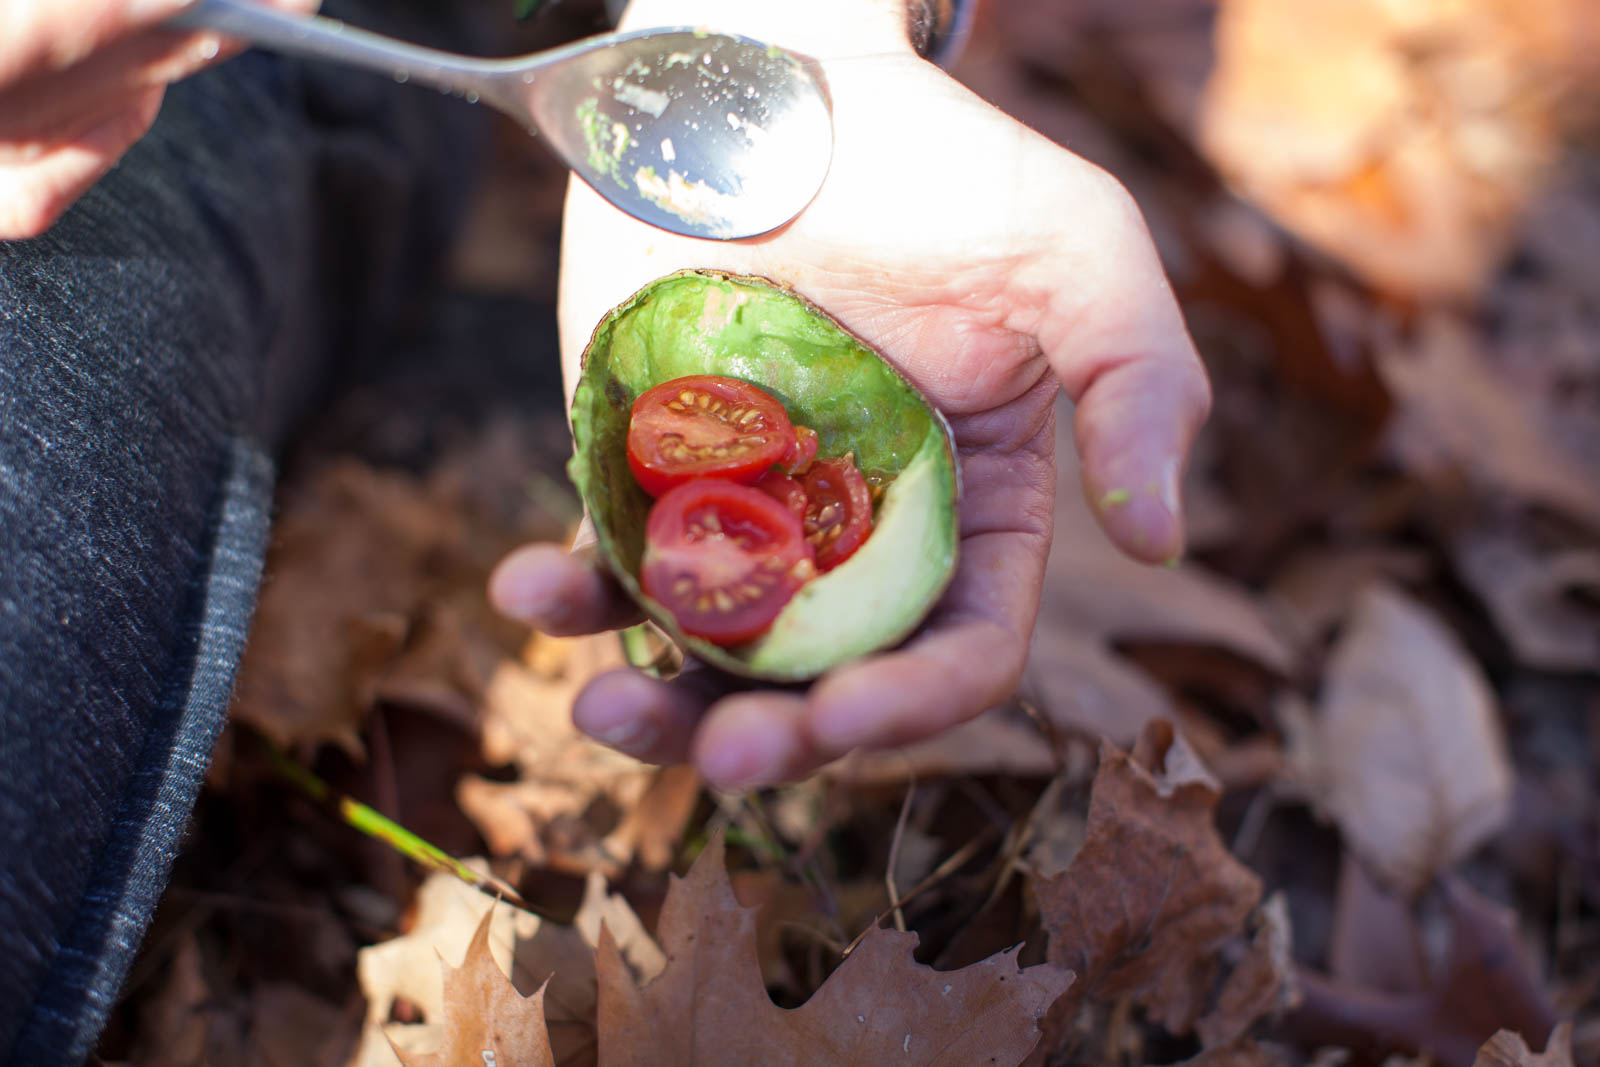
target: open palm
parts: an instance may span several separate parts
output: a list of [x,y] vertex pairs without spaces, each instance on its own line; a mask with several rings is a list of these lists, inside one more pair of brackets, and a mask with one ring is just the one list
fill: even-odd
[[[569,192],[563,253],[561,331],[570,388],[578,356],[603,313],[647,282],[683,267],[705,267],[761,275],[790,285],[881,350],[946,413],[956,434],[963,479],[961,562],[953,584],[922,630],[900,649],[838,668],[805,690],[739,688],[745,684],[697,667],[667,682],[623,670],[599,677],[579,696],[574,713],[580,729],[639,758],[662,763],[692,758],[714,784],[742,787],[800,776],[856,747],[902,745],[953,726],[1007,698],[1021,677],[1052,534],[1055,396],[1064,387],[1073,401],[1087,494],[1113,541],[1135,557],[1159,563],[1182,551],[1178,483],[1182,460],[1209,404],[1208,386],[1139,213],[1115,180],[992,108],[908,50],[823,61],[834,102],[836,146],[830,175],[813,204],[791,226],[763,238],[727,244],[677,237],[633,221],[577,182]],[[588,555],[533,545],[507,558],[490,585],[500,609],[550,633],[590,632],[628,621],[630,611]]]

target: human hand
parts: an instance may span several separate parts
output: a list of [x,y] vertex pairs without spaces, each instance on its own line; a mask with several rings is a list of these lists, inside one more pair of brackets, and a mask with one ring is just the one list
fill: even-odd
[[[122,154],[152,126],[166,86],[223,57],[222,38],[211,33],[177,34],[157,27],[193,0],[0,0],[0,159],[0,240],[37,236],[118,161]],[[274,6],[305,11],[315,10],[316,0],[268,0]]]
[[[559,312],[569,391],[587,336],[605,312],[648,281],[683,267],[706,267],[765,276],[789,284],[887,355],[949,418],[957,440],[963,477],[961,557],[954,582],[923,628],[902,648],[837,668],[805,690],[758,689],[695,665],[668,682],[623,670],[596,677],[575,701],[574,718],[580,730],[652,763],[692,759],[714,785],[744,787],[799,777],[855,748],[903,745],[951,728],[1012,694],[1025,664],[1051,537],[1055,478],[1053,416],[1058,387],[1073,399],[1086,495],[1109,536],[1131,556],[1154,563],[1174,559],[1183,549],[1178,476],[1209,403],[1209,387],[1143,222],[1129,194],[1108,175],[998,112],[911,52],[893,19],[885,32],[842,55],[825,41],[767,37],[821,58],[834,100],[836,146],[830,175],[814,203],[784,231],[749,241],[721,244],[678,237],[637,223],[576,181],[568,192]],[[549,633],[574,634],[614,627],[637,618],[588,553],[547,545],[524,548],[504,561],[491,580],[490,595],[501,611]],[[707,18],[712,28],[761,32]]]

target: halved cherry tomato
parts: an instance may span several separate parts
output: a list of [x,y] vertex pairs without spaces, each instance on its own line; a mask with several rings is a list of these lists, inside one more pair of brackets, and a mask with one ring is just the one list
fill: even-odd
[[817,432],[806,426],[796,424],[793,428],[796,436],[795,445],[781,462],[784,473],[791,475],[803,474],[810,466],[817,454],[819,446],[819,436]]
[[801,519],[784,505],[759,490],[723,479],[698,479],[673,488],[656,501],[647,517],[645,549],[641,569],[641,584],[646,594],[668,607],[684,632],[723,645],[739,644],[761,635],[771,624],[797,589],[816,574],[812,550],[804,536]]
[[717,477],[750,484],[797,447],[794,429],[781,403],[758,388],[738,379],[709,375],[683,377],[657,385],[640,395],[633,405],[628,437],[628,461],[638,483],[649,495],[658,496],[694,478]]
[[754,484],[754,488],[758,489],[782,503],[802,519],[805,517],[807,500],[805,490],[801,482],[777,469],[771,469]]
[[871,493],[864,477],[856,467],[852,455],[848,453],[842,457],[814,462],[801,480],[807,499],[804,521],[805,536],[814,550],[817,569],[824,572],[840,564],[857,550],[870,533],[872,525]]

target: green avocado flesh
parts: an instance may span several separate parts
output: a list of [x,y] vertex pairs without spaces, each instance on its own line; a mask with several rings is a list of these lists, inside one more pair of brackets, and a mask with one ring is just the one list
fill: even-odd
[[[919,624],[944,591],[956,567],[958,479],[949,427],[920,393],[874,352],[808,301],[764,279],[685,271],[657,280],[604,317],[586,350],[571,414],[576,449],[569,470],[596,527],[602,552],[625,589],[687,652],[725,671],[773,681],[807,680],[846,660],[898,644]],[[642,594],[638,579],[651,498],[637,486],[627,462],[626,441],[632,404],[641,393],[662,382],[693,374],[727,375],[755,384],[783,403],[794,422],[818,431],[822,458],[854,452],[859,469],[887,485],[867,541],[847,561],[801,588],[765,635],[745,645],[724,648],[682,634],[664,606]]]

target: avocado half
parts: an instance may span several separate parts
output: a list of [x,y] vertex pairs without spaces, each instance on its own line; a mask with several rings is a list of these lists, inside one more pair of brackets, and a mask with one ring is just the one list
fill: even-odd
[[[594,524],[603,556],[626,591],[686,652],[722,670],[751,678],[787,682],[808,680],[849,659],[896,646],[916,628],[941,596],[954,574],[957,556],[959,477],[949,425],[922,394],[874,351],[805,298],[769,280],[705,271],[685,271],[655,280],[603,317],[586,349],[570,415],[576,451],[568,469]],[[627,464],[626,441],[632,404],[641,393],[659,383],[691,374],[719,374],[754,383],[784,404],[794,421],[818,431],[823,458],[854,452],[859,469],[885,484],[869,539],[847,561],[801,588],[764,636],[745,645],[724,648],[681,633],[666,607],[646,596],[638,585],[646,522],[652,500],[636,483]]]

